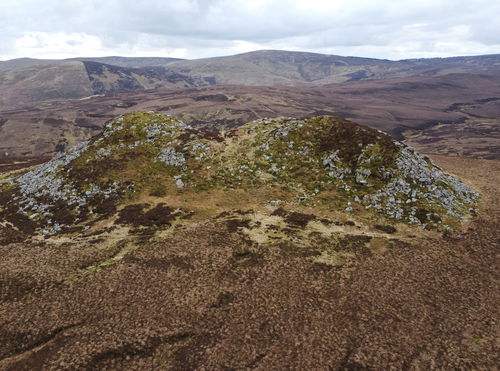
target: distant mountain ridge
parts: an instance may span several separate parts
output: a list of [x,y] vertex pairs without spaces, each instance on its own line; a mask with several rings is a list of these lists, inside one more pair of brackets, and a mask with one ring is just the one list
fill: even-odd
[[322,85],[332,83],[340,83],[353,81],[424,75],[441,75],[451,73],[491,73],[496,75],[500,74],[500,55],[495,55],[433,59],[427,59],[392,61],[388,60],[354,57],[348,57],[313,53],[270,50],[263,50],[233,56],[181,61],[172,63],[169,68],[178,72],[200,77],[213,76],[219,84],[270,85],[296,85],[309,84]]
[[163,88],[180,88],[210,85],[283,86],[316,86],[357,81],[416,76],[437,76],[460,73],[482,74],[500,76],[500,55],[423,59],[414,59],[395,61],[355,57],[347,57],[314,53],[271,50],[262,50],[232,56],[187,60],[171,58],[131,58],[123,57],[77,58],[61,60],[40,60],[25,58],[0,62],[0,109],[8,109],[28,106],[56,99],[78,99],[97,94],[106,94],[111,92]]
[[0,61],[0,72],[9,70],[26,68],[30,67],[79,61],[80,62],[96,62],[105,64],[109,64],[121,67],[138,68],[156,66],[163,66],[173,62],[183,60],[178,58],[150,57],[131,57],[110,56],[106,57],[86,57],[62,59],[45,59],[23,58],[18,58],[5,61]]

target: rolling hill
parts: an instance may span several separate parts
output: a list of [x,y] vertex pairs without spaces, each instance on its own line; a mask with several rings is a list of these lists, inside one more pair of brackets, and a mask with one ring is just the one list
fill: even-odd
[[[56,98],[71,99],[117,91],[140,90],[164,87],[188,87],[215,84],[257,86],[315,86],[359,81],[418,76],[439,76],[455,73],[465,73],[495,75],[500,75],[500,55],[394,61],[299,52],[265,50],[231,56],[193,60],[177,60],[170,58],[127,58],[123,57],[81,58],[59,61],[24,59],[0,62],[0,90],[2,94],[0,108],[7,109],[33,105]],[[87,70],[88,83],[85,78],[83,69]]]
[[78,61],[81,62],[88,61],[114,65],[120,67],[137,68],[157,66],[164,66],[176,61],[180,61],[182,59],[174,58],[150,57],[130,57],[111,56],[107,57],[89,57],[60,59],[46,59],[24,58],[20,58],[4,61],[0,61],[0,73],[9,70],[21,69],[29,67],[41,66],[51,64],[58,64]]
[[310,84],[321,85],[325,84],[420,75],[440,75],[452,73],[463,73],[467,72],[500,74],[500,55],[433,59],[404,60],[395,61],[354,57],[346,57],[313,53],[270,50],[263,50],[225,57],[178,61],[168,66],[173,70],[185,74],[202,77],[213,77],[218,84],[269,85],[297,85]]

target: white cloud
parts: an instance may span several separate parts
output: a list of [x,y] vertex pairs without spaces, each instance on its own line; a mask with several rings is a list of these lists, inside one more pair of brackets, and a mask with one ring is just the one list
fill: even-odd
[[145,34],[138,34],[132,42],[125,42],[113,45],[113,47],[105,46],[100,38],[94,35],[89,35],[85,33],[43,32],[28,32],[14,41],[15,48],[14,55],[21,56],[37,56],[38,58],[53,59],[65,58],[75,56],[90,56],[95,57],[115,55],[142,56],[154,56],[184,58],[187,54],[187,48],[167,48],[162,43],[162,38]]
[[15,40],[15,44],[16,52],[22,55],[40,55],[46,58],[61,58],[68,54],[72,55],[83,50],[88,51],[99,51],[102,47],[101,41],[98,37],[81,33],[67,33],[59,32],[55,33],[39,32],[28,32],[21,37]]

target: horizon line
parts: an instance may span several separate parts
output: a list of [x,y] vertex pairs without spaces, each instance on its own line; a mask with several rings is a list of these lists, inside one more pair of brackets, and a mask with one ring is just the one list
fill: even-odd
[[59,58],[38,58],[26,56],[0,60],[0,63],[24,59],[28,59],[44,61],[61,61],[75,59],[87,59],[110,58],[135,58],[146,59],[150,58],[169,59],[173,59],[181,61],[193,61],[207,59],[233,57],[248,54],[263,52],[278,52],[291,53],[310,54],[346,58],[354,58],[378,60],[395,62],[417,60],[444,59],[455,58],[476,57],[500,55],[500,53],[477,54],[471,55],[456,55],[444,57],[434,57],[412,58],[398,59],[378,58],[362,56],[349,55],[329,54],[314,52],[296,50],[274,49],[258,49],[252,51],[227,55],[197,58],[187,59],[189,58],[183,58],[164,56],[136,56],[114,55],[98,56],[100,57],[92,56],[86,56]]

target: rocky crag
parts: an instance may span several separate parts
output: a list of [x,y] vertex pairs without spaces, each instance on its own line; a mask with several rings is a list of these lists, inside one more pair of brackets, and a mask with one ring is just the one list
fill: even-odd
[[228,132],[198,131],[172,117],[151,112],[138,112],[111,119],[100,134],[36,168],[12,179],[1,187],[0,197],[3,201],[2,219],[19,229],[48,236],[64,232],[86,231],[97,222],[111,217],[128,205],[144,200],[167,203],[172,220],[190,217],[199,205],[189,201],[195,198],[208,200],[217,192],[220,200],[203,208],[207,215],[226,211],[224,195],[236,190],[259,194],[255,201],[277,210],[305,206],[375,219],[383,218],[389,223],[403,223],[431,229],[444,230],[455,227],[472,212],[479,195],[475,190],[443,171],[430,160],[384,133],[337,117],[321,116],[300,120],[292,118],[260,119]]

